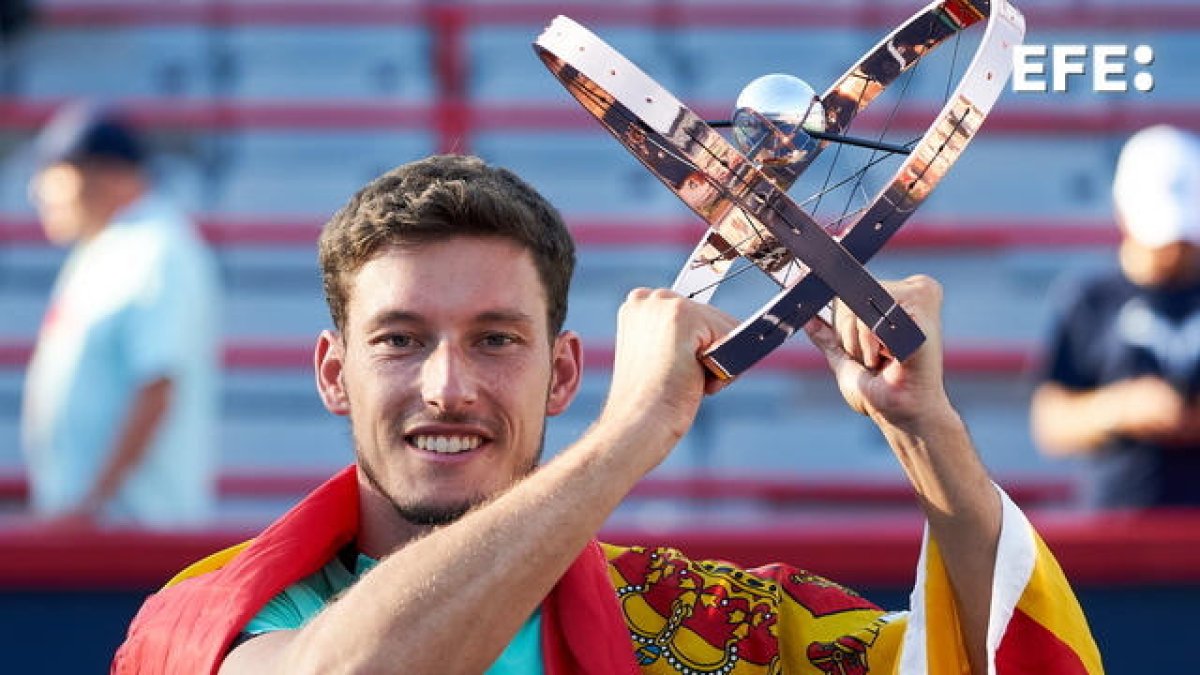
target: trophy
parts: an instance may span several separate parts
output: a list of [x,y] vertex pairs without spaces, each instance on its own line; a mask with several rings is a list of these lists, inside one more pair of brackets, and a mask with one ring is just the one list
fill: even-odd
[[[863,266],[930,194],[973,138],[1005,86],[1012,68],[1012,50],[1024,37],[1024,16],[1005,0],[936,0],[908,19],[871,49],[822,95],[792,75],[770,74],[750,82],[737,98],[731,120],[706,121],[589,30],[563,15],[555,18],[533,44],[536,53],[572,96],[709,226],[672,285],[681,294],[706,303],[738,258],[759,269],[778,285],[779,293],[702,355],[703,365],[719,379],[733,379],[778,347],[837,296],[870,327],[893,357],[904,360],[921,345],[925,337],[910,317]],[[983,29],[975,53],[939,112],[919,139],[899,146],[849,135],[854,119],[882,92],[939,45],[971,27]],[[847,218],[834,236],[786,192],[830,143],[855,145],[904,157],[897,169],[870,202]],[[729,127],[731,141],[715,129]]]

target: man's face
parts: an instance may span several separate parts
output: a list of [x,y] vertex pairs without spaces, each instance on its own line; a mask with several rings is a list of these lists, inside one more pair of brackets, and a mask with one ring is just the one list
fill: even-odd
[[1187,242],[1176,242],[1157,247],[1148,247],[1127,236],[1123,239],[1120,250],[1121,265],[1127,277],[1136,284],[1149,287],[1169,287],[1185,285],[1195,282],[1200,276],[1200,247]]
[[94,182],[82,168],[68,163],[56,163],[36,173],[30,184],[30,197],[46,235],[51,242],[58,245],[68,245],[86,235],[94,226],[96,206]]
[[459,237],[447,241],[385,249],[351,277],[344,335],[324,334],[318,348],[318,375],[326,405],[335,413],[349,415],[360,469],[372,490],[386,498],[407,521],[420,524],[449,522],[533,469],[540,455],[546,416],[564,411],[577,389],[580,362],[577,336],[565,334],[550,342],[546,297],[530,252],[499,238]]

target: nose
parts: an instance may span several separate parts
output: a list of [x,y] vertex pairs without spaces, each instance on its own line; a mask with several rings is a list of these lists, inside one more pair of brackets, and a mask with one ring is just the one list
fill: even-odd
[[443,341],[430,352],[421,369],[421,392],[425,403],[436,408],[445,413],[451,413],[467,410],[477,401],[478,383],[467,356],[449,342]]

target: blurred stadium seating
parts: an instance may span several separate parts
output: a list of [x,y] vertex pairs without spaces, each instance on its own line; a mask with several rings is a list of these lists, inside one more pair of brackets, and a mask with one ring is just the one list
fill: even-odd
[[[193,547],[224,540],[277,512],[319,478],[351,460],[344,422],[323,412],[312,386],[308,350],[326,321],[313,247],[319,226],[359,185],[389,167],[435,151],[473,152],[518,171],[559,205],[581,241],[581,262],[568,323],[590,344],[587,383],[573,410],[551,422],[547,446],[552,453],[584,429],[603,401],[616,308],[630,286],[668,285],[701,230],[700,223],[576,105],[532,54],[529,43],[557,12],[583,21],[697,110],[723,117],[743,84],[766,72],[793,72],[822,88],[918,4],[909,0],[753,0],[470,1],[46,0],[35,27],[0,53],[14,77],[0,97],[0,499],[13,508],[23,493],[17,435],[22,372],[61,253],[42,241],[25,198],[25,143],[58,102],[80,96],[104,97],[129,107],[164,150],[156,165],[162,182],[194,210],[219,254],[225,286],[226,371],[221,435],[223,530]],[[1108,184],[1120,142],[1135,129],[1161,120],[1200,130],[1200,5],[1190,1],[1017,0],[1029,19],[1028,43],[1149,44],[1155,48],[1155,91],[1145,94],[1007,94],[940,189],[871,266],[879,276],[931,273],[945,285],[949,385],[989,466],[1001,482],[1031,506],[1061,506],[1071,500],[1073,467],[1039,458],[1028,435],[1026,406],[1047,293],[1058,276],[1107,264],[1116,238],[1109,220]],[[694,430],[613,527],[685,527],[695,510],[673,509],[671,500],[708,480],[755,503],[787,501],[841,507],[903,503],[908,498],[899,470],[873,427],[844,409],[813,351],[799,340],[706,405]],[[915,78],[898,124],[916,128],[941,102],[945,78]],[[722,289],[722,306],[744,310],[762,302],[765,288],[750,283]],[[1090,552],[1136,544],[1076,543],[1068,563],[1086,567]],[[761,506],[742,505],[708,517],[753,523]],[[195,551],[184,551],[124,584],[148,588],[154,575]],[[813,546],[828,534],[801,526],[790,535]],[[1054,530],[1068,547],[1076,527],[1078,522]],[[0,566],[12,588],[19,561]]]

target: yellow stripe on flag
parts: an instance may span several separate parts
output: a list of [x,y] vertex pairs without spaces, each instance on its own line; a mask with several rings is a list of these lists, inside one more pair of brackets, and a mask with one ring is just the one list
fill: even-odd
[[1065,644],[1071,646],[1085,666],[1088,672],[1097,675],[1103,672],[1099,650],[1087,625],[1086,618],[1058,563],[1038,534],[1034,532],[1037,555],[1032,575],[1017,605],[1018,609],[1054,635]]

